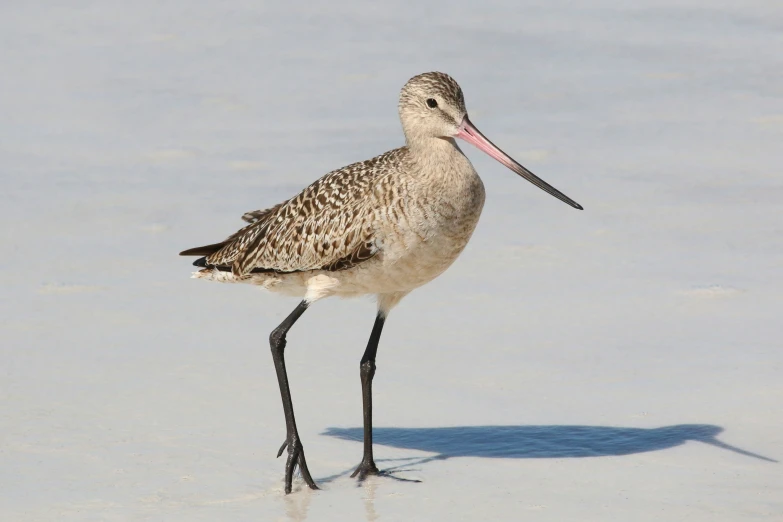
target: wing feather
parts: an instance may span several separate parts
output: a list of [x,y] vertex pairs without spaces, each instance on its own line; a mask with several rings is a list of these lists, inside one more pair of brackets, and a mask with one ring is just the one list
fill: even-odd
[[371,258],[380,251],[382,242],[376,233],[376,186],[383,176],[392,175],[404,161],[406,148],[391,151],[367,161],[353,164],[329,173],[289,200],[269,209],[246,213],[242,218],[250,223],[225,240],[222,247],[205,258],[207,266],[229,269],[236,275],[240,276],[257,271],[291,272],[323,269],[334,271],[348,269]]
[[254,223],[265,220],[270,214],[278,210],[282,203],[270,208],[246,212],[242,217],[243,220],[249,223]]

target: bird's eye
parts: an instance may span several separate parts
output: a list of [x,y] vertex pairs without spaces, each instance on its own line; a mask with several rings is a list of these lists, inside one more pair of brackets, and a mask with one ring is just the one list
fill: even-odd
[[426,100],[426,103],[429,108],[434,108],[438,106],[438,104],[436,100],[432,98],[430,98]]

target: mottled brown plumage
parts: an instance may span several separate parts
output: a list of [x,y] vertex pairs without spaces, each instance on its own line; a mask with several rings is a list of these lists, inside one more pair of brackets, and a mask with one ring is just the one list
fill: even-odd
[[[329,173],[306,188],[296,196],[270,209],[248,212],[242,218],[251,223],[219,244],[220,248],[208,254],[205,260],[207,267],[230,267],[234,276],[243,277],[258,268],[284,273],[318,270],[334,271],[347,269],[375,255],[379,249],[373,221],[374,208],[369,204],[373,198],[372,192],[382,178],[399,169],[406,151],[396,149],[372,159],[350,165]],[[194,248],[193,254],[202,252]]]

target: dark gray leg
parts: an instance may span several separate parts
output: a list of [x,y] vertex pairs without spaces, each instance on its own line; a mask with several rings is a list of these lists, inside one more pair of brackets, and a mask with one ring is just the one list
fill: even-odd
[[362,388],[363,408],[364,442],[363,460],[351,476],[354,477],[358,475],[361,481],[369,474],[379,474],[378,467],[374,464],[372,442],[372,381],[376,368],[375,361],[378,345],[385,319],[384,315],[379,311],[368,343],[360,364],[360,375]]
[[296,426],[284,358],[284,350],[286,346],[286,334],[309,306],[307,302],[303,300],[295,309],[270,335],[270,344],[280,390],[283,406],[287,431],[286,440],[281,447],[277,456],[279,457],[287,447],[288,451],[285,474],[285,494],[291,493],[292,487],[292,479],[295,468],[298,464],[303,478],[309,487],[313,489],[318,489],[310,474],[307,466],[303,449]]

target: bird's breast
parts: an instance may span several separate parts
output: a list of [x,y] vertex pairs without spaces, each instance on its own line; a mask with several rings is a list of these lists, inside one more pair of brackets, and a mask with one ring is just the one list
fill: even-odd
[[464,169],[457,173],[446,173],[433,179],[416,179],[407,184],[396,205],[390,206],[391,212],[386,216],[383,237],[383,263],[390,274],[399,272],[398,280],[407,280],[414,287],[422,285],[436,277],[448,268],[465,248],[478,222],[485,199],[485,193],[482,181],[468,163],[469,170]]
[[425,187],[421,189],[423,196],[422,200],[411,198],[410,203],[418,212],[425,226],[432,234],[433,239],[441,237],[468,240],[476,226],[485,200],[485,191],[483,183],[468,160],[460,154],[459,161],[453,162],[449,168],[445,168],[431,175]]

